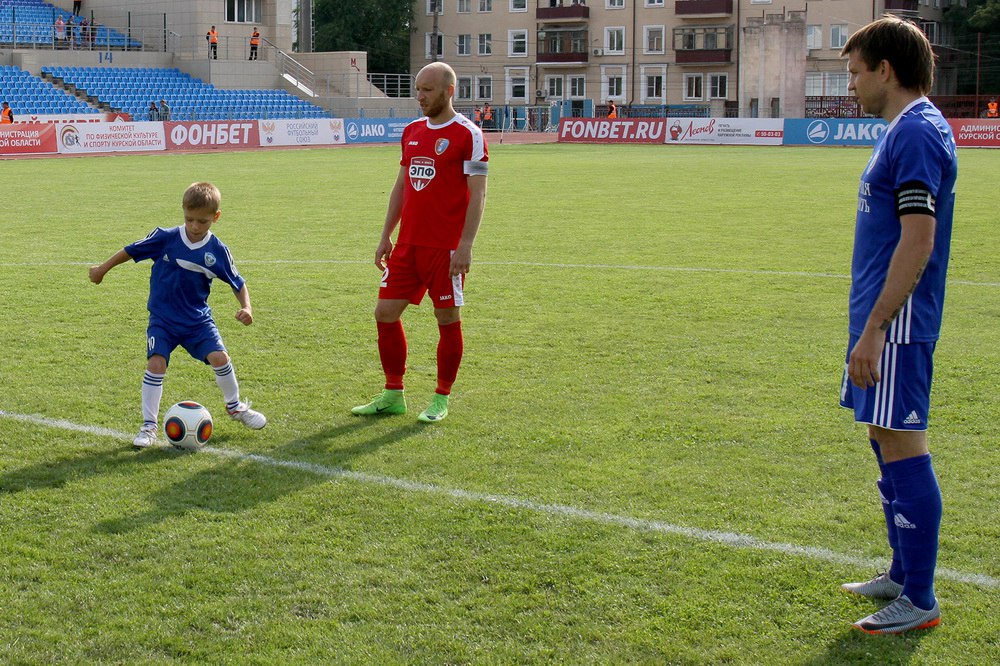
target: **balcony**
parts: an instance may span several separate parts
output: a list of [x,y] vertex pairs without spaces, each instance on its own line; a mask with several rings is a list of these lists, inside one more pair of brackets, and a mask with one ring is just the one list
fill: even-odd
[[589,7],[578,0],[539,0],[536,12],[536,20],[549,22],[589,20]]
[[[675,14],[679,16],[690,17],[721,16],[733,15],[733,0],[676,0],[675,5]],[[911,0],[887,0],[887,2],[907,2]],[[912,0],[915,4],[918,0]]]
[[731,61],[731,49],[679,49],[675,51],[675,60],[677,64],[729,64]]
[[562,27],[558,29],[540,29],[537,34],[537,43],[536,62],[540,64],[586,64],[589,60],[589,53],[587,47],[589,40],[588,30]]
[[919,10],[918,4],[918,0],[885,0],[885,6],[884,8],[886,12],[901,12],[911,14],[917,14]]

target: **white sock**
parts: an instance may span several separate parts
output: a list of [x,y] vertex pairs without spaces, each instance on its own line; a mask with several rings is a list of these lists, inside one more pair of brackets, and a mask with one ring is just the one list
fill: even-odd
[[158,422],[158,415],[163,389],[163,383],[165,374],[159,374],[153,373],[147,370],[144,375],[142,385],[142,408],[144,425],[151,425],[156,426]]
[[224,366],[218,367],[212,367],[215,373],[218,386],[222,390],[227,410],[232,411],[239,405],[240,399],[239,385],[231,362],[227,362]]

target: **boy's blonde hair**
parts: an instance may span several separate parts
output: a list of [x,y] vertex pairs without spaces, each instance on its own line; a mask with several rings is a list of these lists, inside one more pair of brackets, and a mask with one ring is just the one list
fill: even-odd
[[214,184],[207,182],[196,182],[189,186],[185,192],[183,198],[183,208],[192,210],[209,209],[214,212],[220,211],[221,194],[218,188]]

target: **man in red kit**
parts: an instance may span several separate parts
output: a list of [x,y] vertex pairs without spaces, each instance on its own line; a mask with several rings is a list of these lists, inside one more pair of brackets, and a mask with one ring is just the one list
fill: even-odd
[[[406,368],[407,343],[400,317],[408,305],[418,305],[427,292],[433,302],[440,335],[437,351],[437,388],[431,403],[417,418],[431,424],[447,417],[449,397],[464,350],[460,313],[464,300],[464,278],[472,262],[472,248],[483,214],[487,189],[488,151],[481,129],[452,107],[457,75],[449,65],[436,61],[422,68],[415,79],[417,100],[425,117],[412,121],[403,131],[401,164],[389,201],[381,238],[375,253],[375,265],[383,272],[375,313],[379,355],[386,380],[383,391],[369,403],[351,409],[355,415],[406,413],[403,378]],[[399,224],[395,247],[390,237]]]

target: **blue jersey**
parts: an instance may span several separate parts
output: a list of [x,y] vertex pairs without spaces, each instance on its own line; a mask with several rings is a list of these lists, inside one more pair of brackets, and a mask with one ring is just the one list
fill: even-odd
[[930,192],[932,200],[923,195],[927,210],[933,212],[936,222],[933,250],[921,279],[887,332],[887,340],[899,344],[937,341],[940,332],[951,237],[957,167],[956,145],[949,125],[935,106],[924,96],[907,106],[878,139],[871,157],[861,177],[852,264],[852,284],[850,294],[850,334],[860,336],[885,283],[891,258],[902,234],[897,195],[905,201],[908,192]]
[[153,259],[148,309],[153,317],[169,325],[181,327],[192,327],[213,320],[208,301],[212,279],[218,278],[230,285],[236,292],[243,288],[245,281],[237,270],[227,246],[210,232],[199,242],[191,244],[182,226],[167,229],[158,227],[144,239],[123,248],[136,263],[145,259]]

